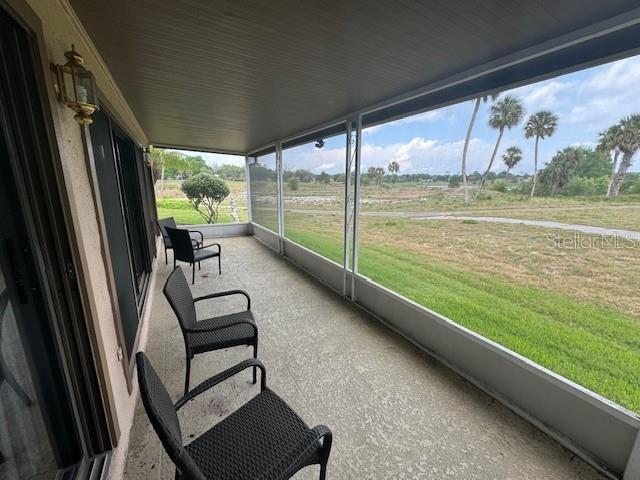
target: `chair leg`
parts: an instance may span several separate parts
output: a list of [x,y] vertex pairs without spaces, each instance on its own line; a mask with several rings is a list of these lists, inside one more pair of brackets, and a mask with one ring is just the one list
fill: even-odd
[[326,463],[322,463],[320,466],[320,480],[326,480],[326,475],[327,465]]
[[[256,384],[257,382],[257,368],[255,365],[253,368],[253,384]],[[254,353],[253,358],[256,359],[257,359],[257,355],[258,347],[257,340],[256,343],[254,345]]]
[[196,262],[192,263],[192,285],[194,285],[195,281],[195,263]]
[[201,270],[201,262],[198,262],[198,270]]
[[168,265],[168,258],[167,253],[167,249],[165,246],[164,250],[165,256],[165,264]]
[[188,393],[189,389],[190,378],[190,374],[191,358],[187,356],[186,363],[185,385],[184,389],[184,393],[185,395]]
[[219,274],[221,274],[221,257],[219,254],[218,258],[219,268]]
[[325,435],[323,439],[321,456],[320,465],[320,480],[326,480],[327,467],[331,449],[332,443],[332,434],[330,433]]

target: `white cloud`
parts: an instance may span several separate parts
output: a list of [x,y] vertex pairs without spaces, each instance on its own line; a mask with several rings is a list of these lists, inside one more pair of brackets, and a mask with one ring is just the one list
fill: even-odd
[[[391,161],[397,161],[400,165],[400,174],[407,173],[429,173],[438,174],[459,172],[464,141],[447,142],[421,137],[415,137],[409,141],[385,145],[364,142],[362,156],[362,171],[372,166],[386,168]],[[301,148],[283,152],[284,165],[286,170],[306,169],[316,173],[324,171],[328,173],[340,173],[344,171],[345,165],[345,150],[341,148],[325,149]],[[477,138],[472,138],[470,142],[468,160],[468,171],[483,171],[490,157],[493,145]],[[503,169],[497,164],[496,170]]]
[[581,84],[573,98],[574,105],[567,113],[563,121],[567,124],[575,126],[581,126],[587,131],[594,134],[616,122],[626,115],[640,112],[640,97],[638,89],[640,85],[640,57],[632,57],[599,67],[597,72],[587,80]]
[[410,116],[402,118],[391,123],[398,124],[404,124],[420,122],[431,122],[444,119],[446,113],[444,109],[440,109],[436,110],[433,110]]
[[344,171],[345,167],[345,148],[331,148],[325,147],[319,150],[313,146],[305,145],[306,146],[283,151],[283,160],[285,170],[291,170],[304,169],[312,171],[314,173],[320,173],[324,171],[328,173],[340,173]]
[[627,91],[640,83],[640,57],[631,57],[613,63],[607,66],[597,73],[587,82],[582,87],[588,92],[613,92],[622,90]]
[[[446,142],[420,137],[416,137],[406,143],[399,143],[382,146],[364,143],[362,155],[363,171],[372,166],[386,167],[390,161],[397,161],[400,165],[400,174],[407,173],[427,173],[440,174],[448,172],[453,173],[460,171],[460,167],[464,141]],[[468,156],[468,171],[483,170],[491,154],[491,145],[477,138],[471,138]]]
[[334,162],[330,162],[332,163],[326,163],[318,165],[315,169],[321,171],[325,171],[334,169],[336,167],[336,163]]
[[552,80],[531,86],[528,91],[523,93],[523,100],[527,113],[530,114],[540,110],[554,110],[567,102],[567,91],[575,86],[573,82],[564,82],[556,80]]
[[446,109],[439,109],[437,110],[433,110],[405,117],[388,123],[377,125],[363,129],[363,134],[371,134],[379,130],[383,127],[395,126],[404,124],[417,123],[425,123],[444,120],[447,115]]

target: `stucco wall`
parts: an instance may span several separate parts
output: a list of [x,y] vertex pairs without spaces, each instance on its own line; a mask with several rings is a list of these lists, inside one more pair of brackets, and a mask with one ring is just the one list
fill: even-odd
[[[118,357],[118,341],[115,326],[106,268],[102,260],[101,239],[90,179],[86,163],[81,127],[73,120],[74,112],[51,98],[53,120],[74,227],[79,247],[82,267],[86,282],[86,290],[91,297],[92,313],[97,320],[96,344],[103,359],[103,375],[110,393],[112,408],[116,413],[116,422],[120,435],[120,447],[114,452],[112,478],[121,477],[121,458],[124,456],[134,412],[136,388],[129,394],[123,366]],[[114,81],[67,0],[18,0],[26,2],[40,20],[44,45],[39,45],[45,58],[43,68],[48,69],[47,63],[65,63],[64,52],[74,44],[76,49],[86,59],[86,67],[94,73],[99,90],[109,106],[109,110],[136,141],[143,145],[148,143],[145,135]],[[50,88],[49,94],[53,98],[54,94]],[[49,79],[51,74],[46,70],[46,75]]]

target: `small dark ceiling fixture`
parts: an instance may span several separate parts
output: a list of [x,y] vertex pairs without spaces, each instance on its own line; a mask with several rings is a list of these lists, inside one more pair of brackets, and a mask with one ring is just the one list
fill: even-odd
[[323,148],[325,144],[324,140],[322,139],[318,139],[315,144],[315,147],[319,149]]

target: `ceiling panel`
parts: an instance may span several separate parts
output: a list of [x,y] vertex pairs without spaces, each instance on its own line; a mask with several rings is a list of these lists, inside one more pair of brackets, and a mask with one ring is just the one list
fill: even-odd
[[345,0],[212,1],[198,0],[70,0],[152,143],[185,146],[214,150],[243,152],[482,64],[627,11],[638,5],[636,0],[585,1],[581,0],[469,0],[395,1]]

